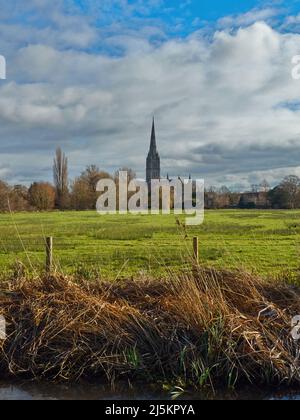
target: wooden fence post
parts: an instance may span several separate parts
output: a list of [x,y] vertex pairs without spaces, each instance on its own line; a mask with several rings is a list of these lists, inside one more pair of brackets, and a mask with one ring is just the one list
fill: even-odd
[[53,265],[53,238],[51,237],[47,237],[46,240],[46,272],[47,274],[51,274]]
[[194,237],[193,240],[193,248],[194,258],[197,265],[199,262],[199,241],[198,237]]

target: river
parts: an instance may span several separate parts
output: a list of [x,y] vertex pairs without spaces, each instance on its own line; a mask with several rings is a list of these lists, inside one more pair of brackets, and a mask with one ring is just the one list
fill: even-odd
[[[167,393],[163,393],[152,388],[139,387],[131,389],[128,386],[120,385],[114,389],[103,385],[89,384],[80,384],[72,385],[30,382],[0,382],[0,400],[171,400],[171,395]],[[264,391],[252,388],[238,392],[225,392],[214,394],[203,394],[187,393],[182,395],[181,399],[198,400],[214,399],[229,400],[300,400],[300,390],[292,392],[280,391]]]

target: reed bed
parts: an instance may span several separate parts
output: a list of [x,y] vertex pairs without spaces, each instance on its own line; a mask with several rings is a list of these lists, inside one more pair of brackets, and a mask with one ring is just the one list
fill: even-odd
[[60,275],[40,277],[28,280],[21,275],[1,283],[0,296],[0,312],[7,320],[7,339],[0,344],[0,371],[2,375],[31,378],[71,381],[82,379],[103,379],[113,383],[117,380],[140,381],[151,383],[171,384],[183,388],[188,387],[201,388],[206,386],[217,387],[221,386],[232,387],[248,383],[260,385],[292,385],[300,383],[298,344],[291,338],[291,318],[300,313],[300,289],[278,283],[269,283],[242,271],[228,272],[197,267],[191,274],[175,275],[163,280],[155,280],[146,278],[110,283],[99,281],[76,280]]

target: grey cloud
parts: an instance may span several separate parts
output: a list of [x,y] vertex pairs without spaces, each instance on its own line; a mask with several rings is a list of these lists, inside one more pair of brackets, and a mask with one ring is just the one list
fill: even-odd
[[[202,166],[206,173],[217,170],[221,170],[225,173],[240,173],[242,168],[244,172],[251,171],[255,168],[256,171],[266,171],[278,168],[279,155],[280,157],[280,164],[283,168],[289,166],[292,168],[299,165],[300,147],[300,140],[293,140],[281,145],[275,145],[254,143],[249,145],[238,144],[233,147],[225,144],[221,145],[216,143],[212,143],[195,149],[193,155],[201,157]],[[219,165],[223,166],[221,169]]]

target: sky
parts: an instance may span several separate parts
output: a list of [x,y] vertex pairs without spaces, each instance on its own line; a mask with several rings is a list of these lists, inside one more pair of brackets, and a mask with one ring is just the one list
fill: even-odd
[[95,164],[104,170],[112,172],[123,166],[133,167],[139,177],[145,177],[145,160],[149,148],[152,116],[156,119],[157,140],[161,158],[163,175],[203,177],[207,185],[227,185],[237,190],[247,189],[265,179],[273,186],[288,174],[300,175],[300,81],[292,78],[292,57],[300,54],[300,1],[217,0],[42,0],[0,0],[0,52],[7,60],[7,80],[0,80],[0,178],[12,183],[29,184],[36,180],[52,180],[51,170],[55,148],[61,146],[68,156],[71,177],[77,176],[89,164]]

